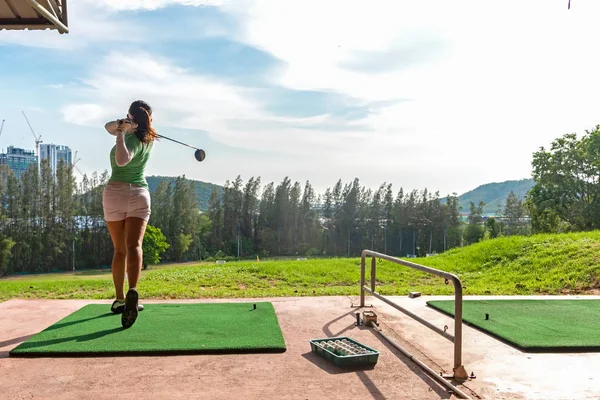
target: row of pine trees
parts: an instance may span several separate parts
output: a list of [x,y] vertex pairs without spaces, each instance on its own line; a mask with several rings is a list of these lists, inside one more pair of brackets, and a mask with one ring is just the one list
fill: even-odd
[[524,222],[525,212],[522,201],[512,191],[507,198],[505,207],[501,211],[503,218],[483,220],[485,203],[470,204],[468,224],[461,223],[459,200],[455,193],[444,198],[425,189],[406,192],[401,188],[395,193],[391,184],[384,183],[375,190],[360,185],[358,178],[346,184],[340,180],[322,195],[317,195],[309,181],[303,185],[286,177],[277,186],[272,182],[265,186],[260,197],[260,178],[250,178],[245,184],[239,175],[234,181],[225,183],[222,198],[215,187],[212,193],[207,214],[210,224],[210,231],[206,230],[204,244],[210,255],[222,250],[222,255],[246,257],[255,255],[270,256],[357,256],[366,248],[396,256],[423,255],[443,252],[451,248],[477,242],[485,237],[491,238],[511,234],[529,234],[528,223]]
[[282,255],[298,255],[357,256],[365,247],[392,254],[410,254],[440,252],[460,244],[460,225],[458,199],[456,195],[448,196],[444,203],[438,193],[432,194],[426,190],[404,193],[402,189],[394,193],[391,184],[383,184],[375,191],[360,185],[358,178],[348,184],[339,180],[333,188],[328,188],[323,195],[317,195],[308,180],[303,186],[298,182],[293,183],[287,177],[277,186],[272,182],[265,186],[259,199],[260,178],[250,178],[245,184],[239,175],[233,182],[226,182],[221,200],[216,189],[212,193],[207,214],[211,224],[211,232],[207,245],[210,251],[221,249],[229,255],[244,256],[257,254],[265,256]]
[[[204,214],[198,209],[193,181],[181,176],[172,183],[163,180],[152,194],[152,212],[149,224],[160,231],[168,245],[166,250],[160,257],[162,261],[171,262],[230,257],[315,256],[356,256],[366,248],[394,255],[438,253],[454,247],[478,241],[486,235],[493,237],[502,233],[503,226],[482,224],[482,204],[471,206],[469,224],[465,227],[460,220],[457,194],[443,198],[427,190],[404,192],[401,188],[395,193],[391,184],[385,183],[375,190],[362,186],[357,178],[345,184],[341,180],[322,194],[317,194],[308,180],[302,185],[286,177],[277,185],[272,182],[261,188],[261,179],[252,177],[245,184],[241,177],[226,182],[220,195],[216,187],[211,196],[208,209]],[[54,175],[46,160],[38,168],[35,164],[19,181],[7,166],[0,166],[0,275],[7,274],[56,271],[110,266],[113,248],[103,217],[102,193],[109,177],[108,172],[85,175],[77,184],[72,166],[61,163]],[[516,206],[523,208],[515,197]]]

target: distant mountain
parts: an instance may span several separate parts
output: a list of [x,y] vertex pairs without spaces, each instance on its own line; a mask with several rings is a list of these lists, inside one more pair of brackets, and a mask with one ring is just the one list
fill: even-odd
[[[204,212],[208,210],[209,200],[214,187],[216,186],[220,197],[222,194],[223,186],[221,186],[206,182],[187,179],[185,181],[193,181],[195,189],[196,197],[200,210]],[[151,176],[146,178],[151,193],[154,193],[161,181],[167,181],[174,186],[174,184],[177,178],[175,177]]]
[[470,191],[459,196],[459,204],[462,208],[461,212],[468,213],[469,211],[470,202],[477,204],[481,201],[485,201],[484,213],[489,214],[496,214],[499,208],[503,209],[508,195],[513,191],[520,199],[524,200],[527,193],[535,183],[533,179],[522,179],[502,182],[498,183],[490,183],[482,185]]

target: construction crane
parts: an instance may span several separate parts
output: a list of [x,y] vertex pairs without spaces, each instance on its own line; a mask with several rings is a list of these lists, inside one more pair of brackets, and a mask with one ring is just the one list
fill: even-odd
[[77,162],[81,160],[81,158],[77,158],[78,151],[75,152],[74,161],[72,163],[72,167],[78,171],[81,176],[85,175],[80,171],[78,167],[76,166]]
[[3,130],[3,128],[5,121],[3,118],[1,125],[0,126],[0,136],[2,132]]
[[36,147],[36,153],[38,160],[38,169],[40,164],[39,144],[42,143],[43,143],[41,139],[41,135],[37,136],[36,135],[29,121],[24,112],[23,110],[22,112],[35,139]]

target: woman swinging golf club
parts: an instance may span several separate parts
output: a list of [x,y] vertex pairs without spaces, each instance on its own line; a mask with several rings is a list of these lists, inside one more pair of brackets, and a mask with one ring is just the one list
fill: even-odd
[[[110,152],[111,176],[103,194],[103,206],[105,219],[113,242],[114,252],[112,263],[112,274],[117,297],[110,309],[115,313],[121,313],[122,326],[129,329],[135,322],[139,312],[144,308],[138,304],[137,286],[142,267],[142,242],[151,211],[151,199],[145,176],[145,168],[150,156],[157,133],[152,127],[152,109],[146,102],[139,100],[131,103],[126,119],[108,122],[104,127],[108,132],[116,137],[116,144]],[[127,268],[129,288],[125,296],[124,292],[125,268]]]

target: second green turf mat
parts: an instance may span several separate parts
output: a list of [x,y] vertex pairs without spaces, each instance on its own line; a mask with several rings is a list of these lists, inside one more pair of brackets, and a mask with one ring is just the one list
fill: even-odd
[[[571,352],[600,351],[600,300],[464,300],[463,305],[463,322],[487,333],[526,352]],[[454,316],[454,301],[427,301],[428,305],[448,315]],[[485,320],[487,312],[490,320]]]
[[145,310],[141,311],[135,324],[130,329],[123,329],[121,325],[121,315],[110,312],[110,305],[89,304],[32,337],[11,351],[10,356],[105,355],[207,353],[283,352],[287,349],[273,305],[269,301],[257,303],[206,303],[184,304],[145,304]]

